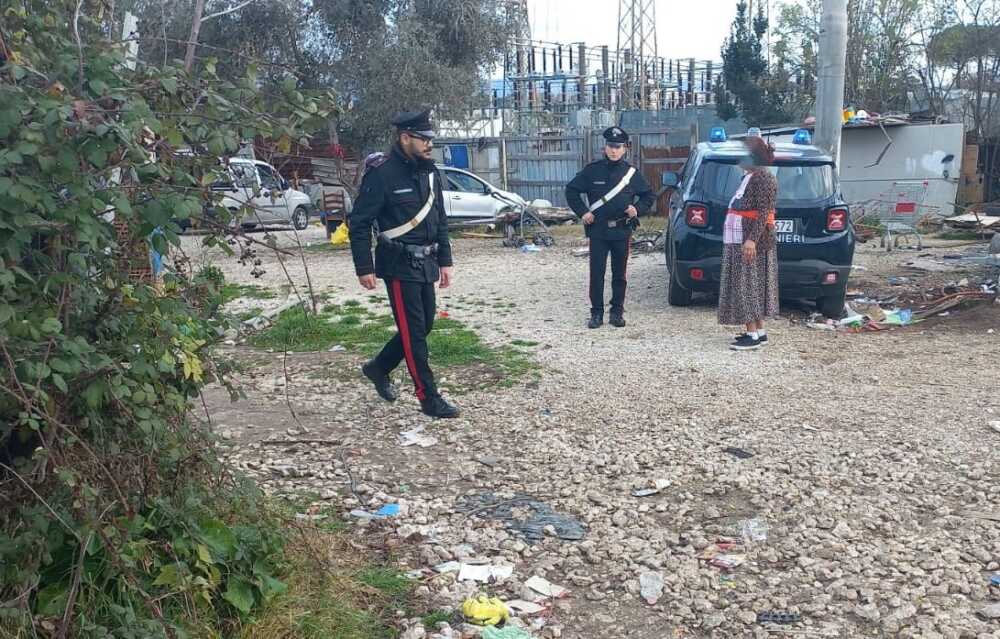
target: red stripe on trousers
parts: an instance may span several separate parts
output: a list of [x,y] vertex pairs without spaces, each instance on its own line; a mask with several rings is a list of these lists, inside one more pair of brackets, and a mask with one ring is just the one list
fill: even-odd
[[426,399],[426,392],[417,370],[412,348],[411,340],[401,288],[401,284],[399,280],[392,280],[392,289],[397,311],[398,324],[406,362],[408,369],[415,384],[417,397],[421,400]]
[[627,250],[626,254],[626,258],[623,271],[623,277],[627,284],[627,277],[628,265],[630,257],[631,243],[631,237],[630,235],[626,242]]

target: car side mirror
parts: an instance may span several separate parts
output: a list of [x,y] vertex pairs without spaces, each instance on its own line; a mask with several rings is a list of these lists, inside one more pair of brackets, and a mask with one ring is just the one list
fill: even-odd
[[680,181],[679,175],[675,172],[672,171],[662,172],[661,182],[663,187],[674,188],[679,187]]
[[485,183],[482,187],[484,196],[485,195],[489,195],[493,192],[490,186],[486,184]]

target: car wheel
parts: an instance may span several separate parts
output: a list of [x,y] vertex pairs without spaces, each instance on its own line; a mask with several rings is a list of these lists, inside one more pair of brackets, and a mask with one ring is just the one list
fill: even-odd
[[840,289],[837,292],[817,300],[818,310],[826,317],[832,319],[840,319],[844,316],[846,297],[846,289]]
[[309,214],[305,207],[299,206],[295,210],[292,217],[292,225],[295,230],[303,230],[307,228],[309,219]]
[[676,268],[673,262],[669,242],[667,242],[666,259],[669,277],[668,290],[668,303],[672,306],[690,306],[692,299],[692,292],[682,287],[679,282],[676,276]]

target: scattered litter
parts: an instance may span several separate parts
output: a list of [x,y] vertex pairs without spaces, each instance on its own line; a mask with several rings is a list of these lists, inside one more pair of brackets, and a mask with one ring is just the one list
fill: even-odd
[[755,456],[754,454],[743,449],[735,447],[726,447],[723,451],[739,459],[749,459]]
[[989,428],[995,432],[999,434],[1000,434],[1000,421],[990,421],[988,424]]
[[739,554],[719,554],[709,561],[710,565],[729,571],[734,570],[746,562],[746,556]]
[[814,322],[807,322],[806,326],[811,329],[819,330],[836,331],[836,324],[834,320],[828,320],[824,323]]
[[568,590],[564,587],[553,584],[547,580],[537,576],[533,576],[525,582],[525,586],[534,591],[546,597],[555,599],[564,597],[568,594]]
[[799,622],[801,619],[801,615],[794,613],[767,611],[757,612],[757,622],[761,624],[771,623],[780,624],[791,624]]
[[486,455],[475,458],[475,462],[476,461],[491,468],[493,468],[499,463],[499,459],[493,456]]
[[571,251],[571,255],[576,257],[580,257],[589,255],[589,247],[581,247],[583,248],[578,248]]
[[994,603],[983,608],[977,611],[977,615],[987,620],[996,619],[1000,619],[1000,603]]
[[426,426],[422,425],[411,430],[399,433],[400,441],[400,445],[404,447],[415,445],[424,448],[430,447],[435,445],[439,442],[435,437],[423,433]]
[[631,492],[632,496],[637,497],[645,497],[655,495],[660,493],[660,490],[655,488],[646,488],[642,489],[636,489]]
[[483,626],[495,626],[510,618],[510,612],[507,606],[497,598],[490,598],[485,595],[480,595],[475,598],[468,598],[463,602],[462,611],[467,621],[473,624]]
[[509,609],[517,613],[525,615],[534,615],[542,612],[547,608],[534,602],[518,599],[507,601],[506,603]]
[[1000,574],[995,574],[990,577],[990,584],[993,586],[1000,586]]
[[950,316],[950,311],[944,311],[946,312],[939,313],[938,316],[941,317],[946,317]]
[[423,569],[417,569],[404,573],[404,576],[408,579],[412,580],[416,580],[420,579],[424,576],[425,572]]
[[740,535],[745,544],[767,542],[769,527],[767,521],[761,518],[753,518],[740,521],[738,525]]
[[513,573],[513,566],[497,566],[486,564],[475,564],[461,563],[457,581],[473,581],[489,583],[503,581],[511,577]]
[[885,313],[885,319],[881,323],[889,325],[893,325],[906,326],[913,322],[913,314],[911,309],[896,309]]
[[534,244],[524,244],[521,248],[521,253],[541,252],[542,248]]
[[329,352],[344,352],[348,349],[344,346],[339,344],[334,346],[329,349]]
[[448,312],[449,311],[440,311],[437,316],[441,319],[448,319],[450,316]]
[[[510,499],[502,499],[490,493],[462,497],[456,507],[456,512],[502,520],[509,529],[520,533],[530,542],[540,541],[545,538],[545,527],[552,526],[558,538],[573,541],[583,539],[585,530],[580,522],[574,517],[556,512],[550,506],[527,495],[519,494]],[[515,509],[521,511],[526,510],[530,512],[525,519],[518,519],[514,513]]]
[[300,513],[296,513],[295,517],[297,520],[308,521],[320,521],[328,518],[328,514],[316,514]]
[[646,571],[640,574],[639,578],[641,595],[648,605],[655,605],[662,595],[664,584],[663,576],[659,573]]
[[483,639],[533,639],[532,635],[523,629],[508,625],[502,628],[490,627],[485,628],[480,635]]
[[378,519],[396,516],[400,511],[400,506],[397,504],[386,504],[379,509],[378,511],[372,512],[361,509],[356,509],[349,512],[351,516],[363,519]]
[[458,572],[461,568],[461,564],[456,561],[449,561],[433,566],[434,571],[440,574],[444,574],[452,572]]
[[888,278],[888,283],[893,286],[899,286],[910,282],[910,278],[906,277],[898,277],[894,276]]
[[859,265],[852,265],[851,270],[854,271],[867,271],[870,270],[866,267]]

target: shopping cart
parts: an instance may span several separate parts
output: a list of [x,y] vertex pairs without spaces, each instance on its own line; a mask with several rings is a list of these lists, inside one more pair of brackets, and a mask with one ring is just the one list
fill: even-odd
[[917,226],[928,188],[928,181],[895,181],[890,188],[879,196],[877,204],[874,208],[877,218],[886,227],[879,246],[890,252],[893,248],[898,248],[900,239],[904,237],[915,236],[917,240],[917,250],[923,249],[922,238]]

